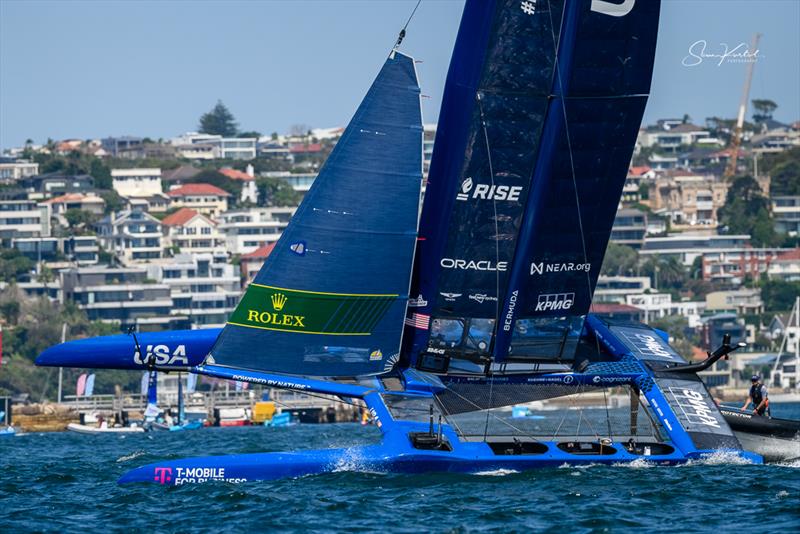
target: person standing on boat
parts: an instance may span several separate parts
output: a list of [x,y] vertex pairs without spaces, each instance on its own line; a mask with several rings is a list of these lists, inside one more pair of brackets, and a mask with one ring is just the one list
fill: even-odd
[[752,385],[749,392],[749,396],[741,410],[746,410],[751,401],[754,407],[753,413],[761,416],[765,415],[770,416],[768,393],[766,386],[762,383],[760,375],[757,374],[752,376]]

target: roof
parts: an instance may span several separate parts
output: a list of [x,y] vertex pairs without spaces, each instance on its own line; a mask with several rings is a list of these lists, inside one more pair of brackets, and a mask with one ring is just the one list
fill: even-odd
[[625,304],[613,303],[593,303],[591,306],[591,312],[596,314],[611,313],[641,313],[643,310],[637,307]]
[[178,188],[169,191],[168,195],[172,197],[178,197],[191,195],[200,196],[218,196],[229,197],[231,194],[213,185],[205,183],[197,183],[193,184],[186,184]]
[[95,202],[104,203],[105,201],[101,198],[95,195],[87,195],[80,193],[70,193],[64,195],[52,198],[45,201],[42,203],[50,204],[72,202]]
[[232,179],[237,180],[244,180],[249,181],[255,178],[244,172],[231,168],[221,168],[218,172]]
[[322,145],[319,143],[313,143],[307,144],[295,145],[289,148],[291,153],[316,153],[322,151]]
[[689,132],[702,131],[706,131],[706,129],[696,125],[690,123],[686,123],[671,127],[667,132]]
[[200,169],[190,165],[182,165],[174,169],[162,171],[162,181],[173,181],[186,180],[191,178],[202,172]]
[[646,166],[634,166],[630,168],[628,172],[628,176],[641,176],[645,174],[651,170],[651,167],[644,165]]
[[240,259],[262,259],[267,258],[275,247],[276,243],[271,243],[269,244],[263,245],[252,252],[242,255]]
[[779,252],[776,261],[800,260],[800,247],[794,249],[786,251]]
[[161,221],[162,225],[171,226],[180,226],[185,224],[199,214],[196,210],[184,207],[166,217]]

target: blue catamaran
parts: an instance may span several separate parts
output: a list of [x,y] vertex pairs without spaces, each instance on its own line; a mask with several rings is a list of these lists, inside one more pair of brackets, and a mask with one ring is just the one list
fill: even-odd
[[[566,464],[613,463],[641,460],[672,464],[721,452],[759,462],[761,458],[743,449],[695,373],[737,348],[726,343],[701,364],[689,364],[668,345],[667,335],[642,324],[612,322],[592,314],[590,304],[650,88],[659,13],[657,0],[467,0],[450,66],[421,215],[418,211],[422,182],[422,125],[419,87],[413,59],[393,50],[280,240],[223,329],[141,334],[140,349],[132,353],[130,337],[124,335],[70,342],[47,349],[36,362],[40,365],[176,370],[365,402],[383,435],[380,445],[340,449],[207,457],[149,464],[123,475],[121,482],[145,481],[171,485],[212,480],[262,480],[327,472],[346,462],[370,470],[399,472],[517,470]],[[539,418],[511,419],[510,406],[540,400],[559,401],[568,408],[548,426]],[[608,399],[627,399],[624,425]],[[599,401],[599,410],[587,410],[586,398]]]

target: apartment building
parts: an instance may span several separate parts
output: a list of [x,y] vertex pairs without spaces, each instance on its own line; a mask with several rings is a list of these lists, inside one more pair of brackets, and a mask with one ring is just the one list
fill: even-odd
[[111,173],[112,177],[112,187],[121,197],[147,197],[162,194],[161,169],[157,168],[139,168],[135,169],[112,169]]
[[229,263],[225,253],[214,254],[179,254],[173,258],[154,261],[147,265],[148,278],[169,287],[173,305],[171,314],[186,317],[192,328],[205,327],[221,327],[225,325],[228,315],[233,312],[241,295],[240,278],[234,266]]
[[269,208],[261,207],[255,208],[233,210],[222,213],[219,218],[219,230],[225,237],[227,249],[229,253],[238,255],[250,253],[263,245],[273,243],[277,241],[294,213],[296,207],[273,207]]
[[149,260],[161,258],[163,253],[162,232],[162,226],[160,221],[146,212],[126,210],[118,213],[113,213],[103,219],[97,224],[98,236],[101,245],[105,250],[114,254],[124,263]]
[[50,218],[52,213],[49,205],[39,203],[33,200],[5,200],[0,202],[0,242],[9,247],[11,238],[38,237],[49,237],[51,233],[51,227]]
[[[155,283],[147,277],[146,268],[81,267],[61,270],[61,284],[64,301],[72,301],[80,308],[85,310],[89,319],[118,324],[124,330],[134,325],[142,330],[159,330],[188,328],[188,318],[171,313],[174,306],[170,288],[167,284]],[[134,349],[131,339],[131,357]]]

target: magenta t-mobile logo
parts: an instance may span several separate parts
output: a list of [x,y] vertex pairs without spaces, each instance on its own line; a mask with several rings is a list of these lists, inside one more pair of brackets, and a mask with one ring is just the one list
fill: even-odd
[[156,467],[154,470],[154,480],[160,484],[165,484],[172,481],[172,468],[168,467]]

